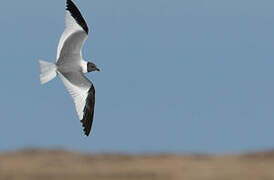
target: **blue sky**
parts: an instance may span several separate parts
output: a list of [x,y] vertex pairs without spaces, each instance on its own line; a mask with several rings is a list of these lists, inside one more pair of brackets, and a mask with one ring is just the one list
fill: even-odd
[[41,87],[39,82],[38,58],[55,62],[57,44],[64,27],[64,14],[65,0],[55,0],[39,1],[35,0],[21,1],[1,1],[0,13],[1,31],[0,53],[1,61],[0,81],[2,82],[0,93],[1,101],[0,150],[11,150],[27,147],[59,147],[85,151],[99,152],[106,151],[139,153],[144,152],[193,152],[216,153],[241,152],[262,149],[274,148],[273,136],[274,116],[274,1],[266,0],[232,0],[228,1],[212,0],[140,0],[136,1],[114,0],[75,0],[92,31],[83,49],[84,58],[95,62],[103,71],[102,73],[92,73],[87,75],[94,83],[96,90],[96,110],[92,133],[88,138],[84,136],[71,99],[61,81],[57,79]]

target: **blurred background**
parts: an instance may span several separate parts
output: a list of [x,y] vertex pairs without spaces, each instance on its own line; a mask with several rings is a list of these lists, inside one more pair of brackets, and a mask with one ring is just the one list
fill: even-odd
[[[96,91],[95,119],[90,137],[85,137],[78,119],[70,96],[62,83],[58,78],[42,86],[39,83],[38,59],[55,62],[56,49],[60,36],[64,29],[65,0],[55,0],[39,1],[35,0],[21,1],[10,0],[1,2],[0,13],[1,30],[0,77],[1,84],[0,97],[1,121],[0,132],[0,179],[44,179],[80,178],[109,179],[171,179],[237,179],[248,177],[258,179],[274,179],[274,156],[271,150],[274,146],[273,138],[274,114],[274,85],[273,81],[274,53],[274,1],[266,0],[232,0],[228,1],[210,0],[141,0],[135,1],[115,0],[74,0],[88,23],[91,31],[83,49],[83,55],[85,59],[96,63],[104,72],[86,75],[93,81]],[[193,176],[186,175],[194,171]],[[112,171],[113,166],[118,169]]]

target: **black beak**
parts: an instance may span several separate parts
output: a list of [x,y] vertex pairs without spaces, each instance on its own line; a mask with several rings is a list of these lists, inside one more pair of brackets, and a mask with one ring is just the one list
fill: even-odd
[[95,69],[100,72],[102,71],[98,68]]

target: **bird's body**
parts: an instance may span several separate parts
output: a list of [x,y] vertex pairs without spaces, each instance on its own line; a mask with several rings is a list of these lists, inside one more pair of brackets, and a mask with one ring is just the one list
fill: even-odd
[[65,73],[70,72],[78,72],[87,73],[87,62],[81,59],[82,60],[78,60],[81,58],[77,55],[72,55],[68,57],[60,57],[56,63],[56,64],[58,71]]
[[49,81],[58,75],[68,90],[74,101],[75,106],[78,116],[82,123],[84,128],[85,134],[88,136],[90,132],[93,120],[94,113],[95,97],[95,91],[94,87],[92,83],[84,74],[89,72],[96,71],[100,71],[95,64],[87,61],[83,60],[81,50],[84,43],[88,36],[88,27],[86,23],[79,10],[71,0],[67,0],[66,19],[66,27],[61,37],[58,45],[57,52],[56,63],[50,63],[45,61],[39,60],[40,68],[40,79],[41,85]]

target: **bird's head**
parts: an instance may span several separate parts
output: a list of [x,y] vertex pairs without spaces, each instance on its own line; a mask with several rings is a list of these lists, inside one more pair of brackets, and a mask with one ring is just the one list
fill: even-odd
[[90,62],[88,62],[87,65],[87,72],[97,71],[101,72],[102,71],[98,68],[97,67],[94,63]]

